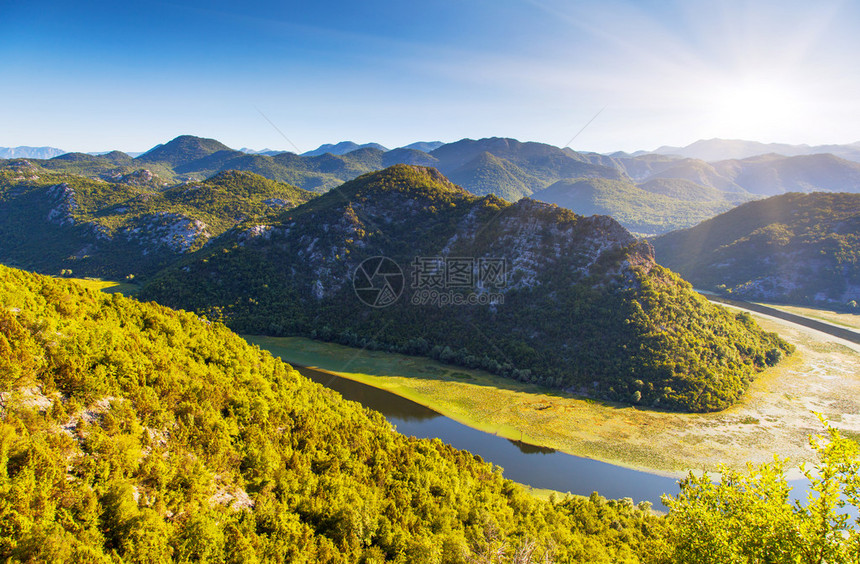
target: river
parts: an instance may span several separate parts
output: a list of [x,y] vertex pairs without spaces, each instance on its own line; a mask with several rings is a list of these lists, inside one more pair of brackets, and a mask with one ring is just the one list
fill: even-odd
[[422,438],[438,438],[454,446],[480,456],[485,460],[502,467],[507,478],[535,487],[588,496],[595,491],[608,498],[631,497],[635,502],[650,501],[655,507],[661,507],[661,495],[665,493],[676,494],[678,490],[677,479],[613,465],[507,439],[470,428],[406,398],[365,384],[309,368],[294,365],[303,375],[340,393],[344,398],[358,402],[383,414],[401,433]]

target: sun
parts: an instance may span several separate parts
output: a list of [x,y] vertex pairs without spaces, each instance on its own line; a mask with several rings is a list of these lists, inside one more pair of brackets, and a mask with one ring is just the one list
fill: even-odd
[[788,84],[760,79],[750,79],[741,81],[733,81],[713,88],[707,97],[709,98],[707,111],[710,115],[711,126],[719,136],[763,141],[777,138],[785,132],[791,130],[803,115],[803,102],[797,89]]

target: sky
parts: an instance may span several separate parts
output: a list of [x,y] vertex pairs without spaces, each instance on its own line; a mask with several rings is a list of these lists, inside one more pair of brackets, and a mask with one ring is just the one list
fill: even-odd
[[454,141],[464,138],[507,137],[599,152],[651,150],[663,145],[684,146],[698,139],[723,138],[799,144],[850,143],[860,141],[860,2],[823,0],[627,1],[527,0],[323,1],[63,2],[48,0],[36,4],[0,0],[0,146],[52,146],[71,151],[143,151],[185,133],[214,138],[234,148],[274,149],[304,152],[335,141],[377,142],[391,148],[418,141]]

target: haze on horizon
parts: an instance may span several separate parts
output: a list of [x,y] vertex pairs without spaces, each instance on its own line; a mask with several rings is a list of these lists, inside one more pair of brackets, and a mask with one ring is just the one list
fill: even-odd
[[598,117],[571,142],[572,149],[598,151],[651,149],[717,137],[798,144],[852,143],[860,139],[859,5],[845,1],[686,2],[525,0],[505,2],[444,0],[418,4],[376,0],[360,3],[331,3],[191,1],[137,5],[103,2],[63,3],[50,0],[36,9],[18,2],[7,7],[0,23],[0,53],[4,61],[4,88],[0,90],[0,146],[49,145],[82,152],[115,149],[140,152],[183,133],[216,138],[230,146],[305,151],[336,141],[376,142],[391,147],[422,141],[503,136],[564,146],[588,121]]

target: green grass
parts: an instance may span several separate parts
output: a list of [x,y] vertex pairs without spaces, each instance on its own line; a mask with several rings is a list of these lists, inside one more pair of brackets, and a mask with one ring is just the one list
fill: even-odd
[[575,455],[598,459],[633,468],[676,473],[687,467],[686,461],[673,460],[658,449],[649,448],[646,441],[607,441],[599,422],[609,413],[625,414],[646,413],[624,405],[578,398],[554,389],[516,382],[481,371],[448,366],[425,358],[357,349],[295,337],[280,338],[246,335],[246,339],[286,361],[326,371],[388,391],[416,402],[470,427],[506,438],[555,449]]
[[71,280],[89,289],[100,291],[110,294],[115,293],[120,293],[126,296],[133,296],[138,292],[139,286],[132,283],[98,279],[96,278],[71,278]]

